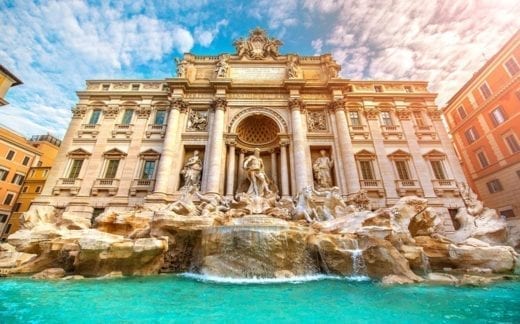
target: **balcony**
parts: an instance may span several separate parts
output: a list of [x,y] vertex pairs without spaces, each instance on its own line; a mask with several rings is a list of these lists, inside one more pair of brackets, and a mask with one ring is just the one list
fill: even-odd
[[166,130],[166,125],[162,124],[151,124],[150,126],[149,124],[145,135],[146,133],[146,138],[151,138],[155,137],[164,138]]
[[382,134],[385,140],[390,139],[397,139],[401,140],[403,137],[403,133],[401,129],[400,125],[381,125],[381,128]]
[[82,180],[83,179],[75,178],[60,178],[55,186],[54,185],[53,191],[53,195],[58,195],[63,191],[69,191],[70,195],[77,195],[81,186]]
[[360,187],[368,193],[372,192],[376,193],[380,197],[384,197],[384,189],[381,180],[373,179],[369,179],[371,180],[360,180]]
[[77,133],[77,137],[80,138],[86,138],[95,139],[99,133],[100,124],[82,124],[80,128]]
[[155,181],[155,179],[134,179],[130,188],[130,194],[131,196],[135,196],[138,192],[145,192],[149,193],[153,192]]
[[349,125],[349,130],[351,139],[354,140],[367,140],[369,137],[370,132],[369,134],[368,126],[366,125]]
[[396,188],[397,193],[401,196],[412,195],[422,196],[423,195],[423,191],[420,185],[418,180],[411,180],[406,179],[408,180],[395,180]]
[[459,196],[459,191],[457,187],[456,182],[454,179],[432,179],[433,188],[436,195],[440,197],[444,196],[445,192],[452,192],[455,196]]
[[93,187],[92,188],[92,195],[94,196],[98,195],[99,192],[104,191],[108,192],[108,194],[112,196],[116,194],[119,187],[119,179],[109,178],[98,178],[94,183]]
[[114,130],[112,130],[112,138],[125,138],[129,139],[131,136],[133,132],[133,125],[131,124],[117,124],[114,126]]
[[415,133],[418,139],[421,140],[436,140],[437,138],[437,134],[434,129],[433,126],[429,125],[424,125],[420,126],[416,125],[414,127]]

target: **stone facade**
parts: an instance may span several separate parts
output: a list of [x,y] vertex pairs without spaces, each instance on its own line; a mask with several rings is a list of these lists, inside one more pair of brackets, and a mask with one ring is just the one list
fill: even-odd
[[303,188],[316,182],[313,164],[322,153],[331,160],[332,185],[337,186],[345,198],[362,189],[367,191],[373,209],[394,204],[404,195],[421,195],[445,217],[447,228],[452,229],[448,210],[464,206],[455,183],[465,179],[434,102],[436,94],[428,92],[426,82],[412,81],[356,81],[338,77],[339,66],[329,54],[318,56],[280,55],[278,49],[282,43],[267,36],[263,30],[255,29],[248,38],[235,41],[236,53],[216,56],[201,56],[187,54],[177,62],[177,77],[160,80],[88,80],[86,89],[78,92],[79,101],[73,109],[73,116],[54,166],[51,170],[41,196],[35,200],[35,205],[50,205],[91,218],[106,208],[125,208],[145,203],[170,202],[179,199],[185,178],[181,174],[185,168],[186,161],[198,151],[202,164],[200,191],[231,197],[244,190],[245,175],[243,168],[244,158],[258,148],[267,174],[282,197],[293,197]]

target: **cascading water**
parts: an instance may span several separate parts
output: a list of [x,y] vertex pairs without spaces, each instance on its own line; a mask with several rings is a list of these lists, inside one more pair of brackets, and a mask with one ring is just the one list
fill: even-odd
[[421,258],[422,266],[424,274],[424,276],[428,276],[429,273],[431,273],[431,269],[428,256],[422,250],[421,254]]
[[351,249],[351,254],[353,269],[353,276],[358,277],[362,277],[366,276],[366,266],[363,258],[362,251],[359,247],[358,241],[357,240],[353,240],[354,249],[352,251]]

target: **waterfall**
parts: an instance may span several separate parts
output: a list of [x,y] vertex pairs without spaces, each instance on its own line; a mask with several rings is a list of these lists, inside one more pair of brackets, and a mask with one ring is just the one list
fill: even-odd
[[421,259],[424,276],[428,276],[429,273],[431,273],[431,269],[428,256],[426,254],[423,249],[421,252]]
[[321,260],[321,264],[323,268],[323,270],[327,273],[325,274],[330,274],[330,271],[328,267],[325,259],[322,253],[321,248],[318,244],[318,253]]
[[351,252],[352,263],[353,267],[353,276],[357,277],[362,276],[366,276],[366,266],[363,258],[362,251],[359,247],[358,241],[357,240],[353,240],[354,248]]

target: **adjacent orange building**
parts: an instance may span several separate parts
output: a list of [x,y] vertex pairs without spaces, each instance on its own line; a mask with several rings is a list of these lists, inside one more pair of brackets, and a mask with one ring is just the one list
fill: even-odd
[[446,119],[458,154],[464,171],[471,186],[488,207],[497,209],[500,214],[508,218],[511,225],[520,225],[520,32],[517,32],[503,47],[500,51],[493,56],[454,96],[443,110]]
[[22,82],[13,74],[3,66],[0,63],[0,106],[6,105],[9,103],[3,98],[6,96],[7,92],[11,87],[16,86],[22,84]]

